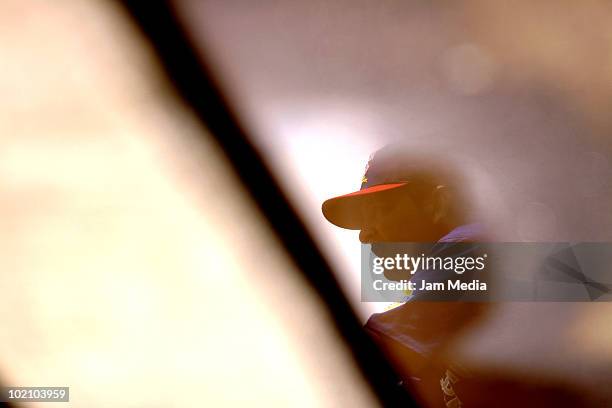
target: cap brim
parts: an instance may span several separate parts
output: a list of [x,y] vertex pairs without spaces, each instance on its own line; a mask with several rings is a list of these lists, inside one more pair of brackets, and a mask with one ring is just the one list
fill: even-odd
[[375,198],[384,193],[401,187],[408,183],[391,183],[389,184],[381,184],[351,193],[326,200],[322,206],[322,210],[323,214],[328,221],[337,226],[342,228],[356,230],[361,229],[363,222],[363,213],[362,208],[365,203]]

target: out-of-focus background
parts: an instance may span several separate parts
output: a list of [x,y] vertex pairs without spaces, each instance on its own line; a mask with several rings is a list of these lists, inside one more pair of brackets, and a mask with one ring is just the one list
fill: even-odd
[[[377,403],[344,344],[340,341],[324,305],[299,274],[217,146],[175,94],[160,71],[150,46],[118,3],[81,0],[51,2],[5,0],[0,15],[0,211],[1,313],[0,381],[13,386],[71,386],[71,406],[167,407],[237,405],[260,401],[272,406],[371,406]],[[460,164],[470,179],[479,215],[496,227],[501,239],[517,241],[607,241],[612,230],[611,198],[612,4],[606,1],[558,2],[467,1],[450,3],[418,1],[177,1],[172,2],[199,52],[210,65],[230,103],[332,266],[361,321],[386,305],[360,303],[358,234],[328,225],[319,212],[323,199],[358,189],[369,153],[390,141],[401,139]],[[478,367],[565,381],[596,393],[609,381],[612,356],[612,315],[608,304],[549,304],[538,308],[501,309],[490,322],[474,330],[458,350]],[[499,342],[509,346],[500,355]]]
[[502,241],[606,241],[612,233],[611,193],[612,115],[612,6],[608,1],[558,2],[461,1],[450,4],[421,1],[377,1],[239,2],[175,0],[176,6],[201,52],[214,62],[217,77],[253,133],[253,141],[276,171],[277,177],[319,241],[363,319],[381,306],[359,303],[359,246],[356,233],[335,228],[321,217],[320,205],[327,198],[357,190],[370,152],[397,139],[457,164],[471,182],[478,220],[501,224],[494,228]]

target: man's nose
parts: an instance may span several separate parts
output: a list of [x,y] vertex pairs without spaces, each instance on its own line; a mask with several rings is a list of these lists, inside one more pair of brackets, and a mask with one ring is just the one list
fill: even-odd
[[376,236],[376,231],[372,228],[364,228],[360,231],[359,235],[359,239],[361,243],[373,243]]

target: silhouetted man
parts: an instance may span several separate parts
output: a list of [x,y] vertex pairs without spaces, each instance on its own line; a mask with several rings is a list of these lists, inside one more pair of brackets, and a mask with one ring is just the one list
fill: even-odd
[[[483,241],[480,224],[470,222],[468,199],[460,175],[444,163],[416,155],[403,145],[388,145],[373,154],[368,163],[359,191],[324,201],[322,209],[324,216],[332,223],[343,228],[360,230],[359,238],[361,242],[371,244],[373,253],[383,249],[381,243],[398,242],[432,243],[429,255],[456,256],[458,249],[464,255],[472,249],[464,243]],[[439,350],[480,312],[482,304],[471,302],[456,302],[451,298],[433,302],[428,292],[417,290],[400,306],[386,312],[372,315],[365,327],[387,354],[400,373],[406,385],[416,390],[425,401],[443,406],[460,406],[461,401],[453,386],[461,377],[461,368],[451,366],[451,362],[438,360]],[[452,271],[429,271],[418,271],[410,277],[411,281],[441,280],[458,276]],[[384,274],[388,279],[397,280],[403,277],[391,271]]]

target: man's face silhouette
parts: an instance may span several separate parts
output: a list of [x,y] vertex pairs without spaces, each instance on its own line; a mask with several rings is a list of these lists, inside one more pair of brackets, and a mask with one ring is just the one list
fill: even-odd
[[441,237],[440,225],[436,221],[436,213],[440,208],[438,193],[435,189],[421,191],[417,194],[411,185],[407,184],[403,187],[383,192],[372,197],[361,206],[362,214],[362,226],[358,239],[363,243],[392,242],[435,242]]
[[395,242],[410,241],[415,224],[418,220],[421,212],[415,202],[409,195],[405,187],[397,191],[393,190],[388,192],[380,193],[377,197],[373,197],[361,207],[363,223],[359,236],[359,240],[363,243],[388,242]]
[[332,223],[340,227],[360,231],[359,239],[362,243],[405,242],[436,242],[445,235],[462,223],[463,211],[461,196],[457,193],[462,187],[455,172],[435,157],[413,151],[403,144],[391,144],[380,149],[371,156],[362,179],[361,188],[357,191],[328,199],[322,205],[323,215]]

